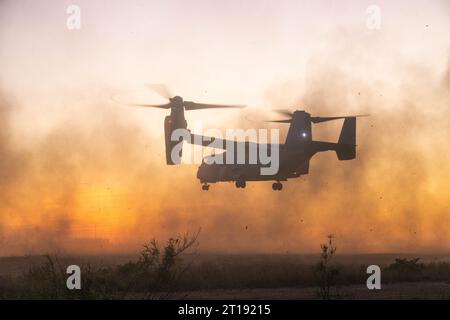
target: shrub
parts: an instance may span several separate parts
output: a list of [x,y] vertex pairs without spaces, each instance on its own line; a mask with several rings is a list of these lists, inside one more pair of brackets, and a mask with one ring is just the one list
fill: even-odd
[[328,242],[321,245],[321,254],[319,263],[315,267],[315,271],[316,281],[318,285],[318,289],[317,294],[320,299],[327,300],[331,299],[333,297],[338,296],[337,288],[336,287],[333,294],[332,290],[334,286],[335,288],[337,281],[337,277],[340,270],[334,265],[333,260],[336,250],[336,248],[333,243],[333,235],[328,235]]

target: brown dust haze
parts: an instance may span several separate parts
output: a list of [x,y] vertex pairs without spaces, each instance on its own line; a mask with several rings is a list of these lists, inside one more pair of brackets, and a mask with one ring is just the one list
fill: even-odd
[[[168,166],[164,164],[162,134],[153,136],[132,122],[120,117],[124,109],[92,105],[82,110],[92,121],[88,129],[81,125],[76,117],[65,121],[43,137],[22,143],[16,139],[12,122],[17,105],[2,91],[0,115],[0,204],[0,241],[2,254],[18,254],[54,251],[80,251],[83,243],[91,241],[95,249],[103,238],[102,250],[111,251],[135,250],[144,241],[155,235],[159,239],[202,228],[200,250],[234,252],[312,252],[327,233],[335,234],[342,250],[349,252],[430,251],[448,250],[450,244],[449,185],[449,133],[450,71],[434,79],[418,66],[410,67],[417,76],[406,79],[397,105],[383,105],[383,91],[350,78],[330,66],[322,65],[313,71],[304,94],[299,99],[299,105],[312,106],[307,109],[316,114],[343,114],[356,105],[372,116],[358,120],[357,160],[338,163],[334,153],[316,155],[312,161],[309,175],[286,183],[283,192],[272,192],[269,183],[250,183],[245,190],[237,189],[231,184],[212,185],[210,192],[202,192],[195,177],[196,167],[192,165]],[[341,123],[334,125],[315,125],[315,132],[322,130],[323,138],[336,139]],[[145,111],[149,121],[162,122],[164,114],[158,111]],[[276,107],[276,98],[273,91],[269,94]],[[234,123],[251,126],[240,119]]]

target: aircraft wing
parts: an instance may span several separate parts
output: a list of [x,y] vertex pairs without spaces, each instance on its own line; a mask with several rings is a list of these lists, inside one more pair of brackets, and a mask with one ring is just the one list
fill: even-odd
[[200,145],[206,147],[210,147],[225,150],[231,146],[237,147],[239,145],[244,145],[248,148],[257,148],[258,143],[250,142],[247,141],[245,142],[229,140],[213,137],[204,136],[191,133],[191,141],[187,141],[188,143],[196,145]]

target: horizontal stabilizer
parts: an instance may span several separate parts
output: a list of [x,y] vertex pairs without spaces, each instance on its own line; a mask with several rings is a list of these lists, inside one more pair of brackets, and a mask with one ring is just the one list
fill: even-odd
[[336,153],[339,160],[348,160],[356,158],[356,117],[346,117],[339,137],[338,143],[336,147]]

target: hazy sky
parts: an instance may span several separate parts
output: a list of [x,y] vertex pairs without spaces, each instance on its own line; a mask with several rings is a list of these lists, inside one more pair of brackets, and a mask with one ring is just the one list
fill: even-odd
[[[96,237],[107,238],[116,250],[134,249],[151,236],[162,238],[202,227],[201,249],[235,252],[316,252],[319,242],[329,233],[336,234],[338,247],[347,252],[424,251],[448,250],[450,241],[449,180],[450,3],[446,1],[201,1],[0,1],[0,192],[0,254],[37,252],[60,249],[75,239]],[[267,110],[279,108],[304,109],[318,115],[338,115],[350,113],[370,113],[371,117],[358,122],[358,159],[340,163],[332,153],[314,157],[309,175],[286,183],[283,193],[272,193],[270,183],[251,184],[244,191],[228,184],[213,185],[207,195],[199,189],[195,166],[166,167],[164,157],[163,126],[164,111],[127,108],[124,104],[133,102],[158,103],[163,101],[144,87],[145,83],[164,83],[186,99],[207,102],[248,104],[246,114],[254,118],[272,116]],[[187,114],[189,124],[199,121],[206,127],[232,128],[236,126],[252,126],[239,111],[198,111]],[[73,3],[81,8],[81,30],[68,30],[66,8]],[[341,123],[321,125],[313,130],[317,138],[336,140]],[[369,29],[367,7],[377,5],[381,12],[380,29]]]

